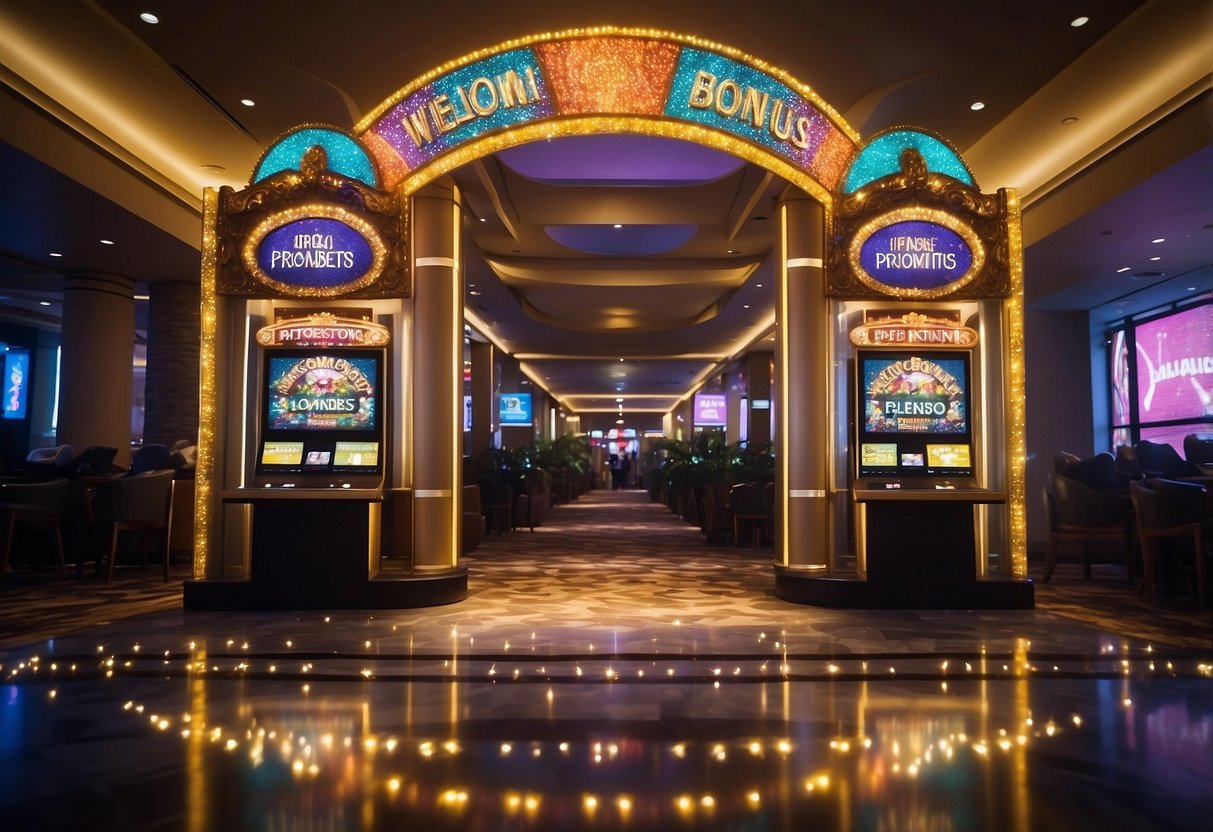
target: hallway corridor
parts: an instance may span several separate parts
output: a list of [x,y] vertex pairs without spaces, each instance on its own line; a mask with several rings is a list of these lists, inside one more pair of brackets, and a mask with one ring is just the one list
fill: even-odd
[[[1119,633],[1063,613],[1084,595],[1130,598],[1129,587],[1099,571],[1090,583],[1066,571],[1039,592],[1037,611],[838,611],[792,605],[771,596],[770,550],[707,545],[701,534],[638,491],[595,491],[555,510],[537,530],[491,535],[468,557],[470,596],[462,603],[431,609],[278,613],[186,613],[155,571],[115,579],[110,613],[80,601],[86,626],[48,616],[25,642],[6,626],[0,673],[0,814],[11,829],[265,830],[468,829],[1189,829],[1202,828],[1213,802],[1213,652],[1201,617],[1163,612],[1160,640],[1125,632],[1155,626],[1126,602],[1121,617],[1084,607],[1091,620],[1116,623]],[[7,584],[3,604],[65,606],[101,587],[89,580]]]

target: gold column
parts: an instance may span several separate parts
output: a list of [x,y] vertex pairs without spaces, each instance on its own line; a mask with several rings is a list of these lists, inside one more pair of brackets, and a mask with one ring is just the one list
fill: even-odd
[[413,561],[417,571],[449,570],[458,564],[462,441],[462,308],[463,279],[460,262],[461,199],[453,183],[439,181],[413,196],[413,232],[414,318],[412,352],[413,382],[411,394],[414,504]]
[[776,375],[778,393],[777,431],[779,515],[776,524],[776,564],[826,571],[829,561],[829,440],[832,428],[829,410],[833,370],[830,359],[829,338],[829,305],[824,292],[824,206],[800,191],[788,189],[779,202]]

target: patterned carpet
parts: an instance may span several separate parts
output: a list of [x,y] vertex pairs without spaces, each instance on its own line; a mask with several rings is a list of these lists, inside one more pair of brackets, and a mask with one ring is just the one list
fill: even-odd
[[[458,624],[463,620],[490,621],[508,630],[558,622],[564,627],[643,626],[654,624],[710,624],[721,628],[768,625],[775,619],[836,615],[838,622],[850,622],[863,612],[832,612],[793,605],[773,597],[772,549],[709,545],[698,529],[683,522],[641,491],[596,491],[552,511],[548,521],[534,530],[486,536],[481,546],[467,556],[470,598],[460,604],[425,613]],[[170,583],[163,583],[158,567],[120,569],[109,586],[88,568],[80,578],[61,579],[54,572],[28,569],[18,557],[18,566],[0,585],[0,649],[78,633],[135,616],[181,608],[181,583],[189,574],[188,564],[173,563]],[[1083,578],[1080,564],[1062,563],[1049,584],[1036,584],[1037,609],[1112,634],[1181,647],[1207,647],[1213,640],[1213,612],[1199,613],[1187,598],[1164,599],[1157,608],[1138,596],[1118,566],[1095,565],[1091,580]],[[982,613],[993,621],[1005,613]],[[1031,572],[1039,579],[1039,564]]]

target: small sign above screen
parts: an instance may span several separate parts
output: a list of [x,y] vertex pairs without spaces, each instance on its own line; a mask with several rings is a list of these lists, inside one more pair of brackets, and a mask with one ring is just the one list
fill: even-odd
[[532,426],[532,402],[530,393],[501,393],[499,399],[499,423],[503,426]]
[[727,397],[723,394],[700,393],[694,396],[694,425],[708,427],[724,427],[727,423]]

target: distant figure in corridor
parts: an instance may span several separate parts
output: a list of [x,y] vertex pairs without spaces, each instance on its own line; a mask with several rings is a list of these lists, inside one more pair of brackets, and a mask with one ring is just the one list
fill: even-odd
[[629,474],[631,465],[629,457],[626,451],[626,446],[621,446],[617,452],[610,455],[609,462],[611,471],[612,483],[612,490],[617,490],[627,487]]

